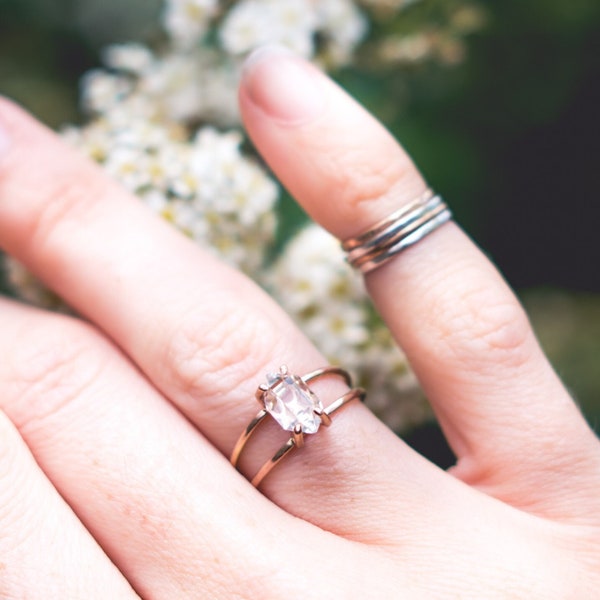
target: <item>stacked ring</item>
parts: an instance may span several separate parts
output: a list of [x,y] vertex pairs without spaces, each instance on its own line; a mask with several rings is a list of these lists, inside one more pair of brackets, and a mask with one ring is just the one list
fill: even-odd
[[414,201],[398,210],[376,224],[367,231],[342,243],[342,247],[347,253],[347,260],[351,266],[365,274],[384,264],[399,252],[412,245],[436,229],[441,225],[452,218],[451,212],[440,196],[434,194],[429,188],[424,194]]

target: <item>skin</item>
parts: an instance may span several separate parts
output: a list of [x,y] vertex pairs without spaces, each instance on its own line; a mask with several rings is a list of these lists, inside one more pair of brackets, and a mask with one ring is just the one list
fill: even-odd
[[[0,100],[0,244],[76,308],[82,319],[51,314],[4,299],[0,300],[0,592],[1,598],[236,598],[428,598],[542,598],[546,600],[593,598],[600,584],[600,445],[543,355],[521,307],[501,276],[456,224],[449,223],[366,277],[373,301],[408,356],[458,458],[456,466],[446,473],[410,449],[359,403],[352,403],[267,478],[259,492],[226,460],[241,430],[257,411],[252,395],[266,372],[284,363],[302,374],[326,362],[269,297],[241,275],[224,266],[169,227],[14,104]],[[276,48],[261,50],[248,60],[240,90],[240,104],[246,129],[279,178],[313,218],[342,240],[362,231],[423,191],[426,183],[403,150],[373,118],[315,68]],[[240,467],[250,477],[281,440],[281,432],[271,423],[250,444]],[[318,394],[332,399],[341,391],[334,379],[313,384]]]

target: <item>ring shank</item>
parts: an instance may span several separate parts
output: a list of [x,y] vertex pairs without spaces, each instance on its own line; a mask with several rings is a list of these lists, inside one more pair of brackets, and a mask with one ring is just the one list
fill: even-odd
[[[252,485],[258,488],[267,475],[297,446],[293,435],[275,454],[272,458],[263,464],[251,481]],[[365,391],[361,388],[355,388],[350,390],[327,407],[324,412],[329,416],[350,402],[355,399],[363,400],[365,396]]]
[[365,274],[382,265],[403,250],[414,244],[452,218],[451,212],[440,196],[428,189],[424,194],[406,206],[396,211],[363,233],[342,243],[342,247],[347,253],[346,259],[350,265]]

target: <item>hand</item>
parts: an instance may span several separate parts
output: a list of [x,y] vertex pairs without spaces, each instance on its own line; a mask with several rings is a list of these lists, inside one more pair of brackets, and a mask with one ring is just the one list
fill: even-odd
[[[0,243],[76,308],[89,322],[0,300],[0,431],[0,596],[14,598],[307,598],[493,598],[588,599],[599,595],[600,578],[600,446],[540,350],[521,307],[493,266],[455,224],[449,223],[367,276],[367,285],[376,306],[409,357],[459,460],[447,474],[407,447],[360,403],[353,402],[268,476],[258,492],[227,461],[238,436],[257,409],[252,395],[266,372],[286,362],[299,375],[323,365],[324,360],[268,296],[241,275],[223,266],[160,220],[14,105],[0,102],[3,153],[0,159]],[[247,130],[279,178],[315,219],[341,239],[356,235],[424,191],[425,183],[407,156],[377,122],[317,70],[287,53],[263,51],[250,59],[239,95]],[[252,440],[240,469],[250,477],[282,438],[272,422]],[[336,383],[324,380],[312,386],[325,399],[338,396]]]

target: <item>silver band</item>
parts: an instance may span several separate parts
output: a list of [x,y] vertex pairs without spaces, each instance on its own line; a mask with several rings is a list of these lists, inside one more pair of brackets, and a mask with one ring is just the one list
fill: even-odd
[[421,239],[452,218],[451,212],[440,196],[434,194],[430,189],[408,205],[401,208],[376,224],[367,231],[342,243],[342,247],[347,253],[347,260],[351,266],[365,274],[382,265],[398,253]]

